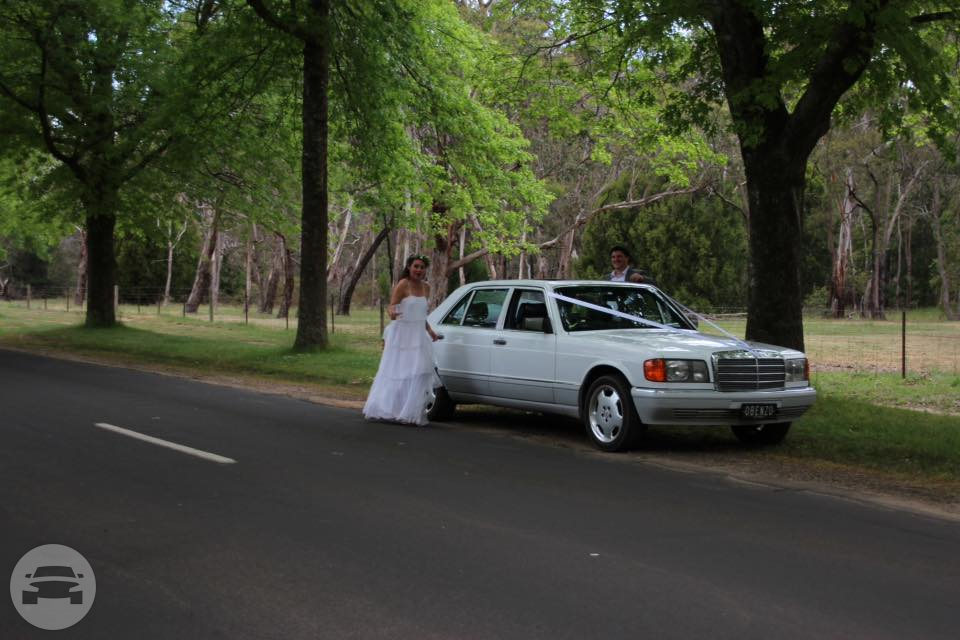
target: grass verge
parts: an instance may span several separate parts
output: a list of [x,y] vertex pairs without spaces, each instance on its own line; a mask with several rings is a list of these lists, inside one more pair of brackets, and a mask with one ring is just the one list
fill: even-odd
[[61,352],[96,358],[119,364],[140,365],[159,365],[169,371],[241,377],[263,377],[271,380],[311,384],[330,389],[331,393],[342,399],[360,399],[365,397],[379,359],[379,341],[348,334],[332,336],[330,348],[322,353],[296,353],[291,350],[292,332],[233,323],[207,323],[192,319],[153,319],[148,327],[120,326],[107,329],[88,329],[82,326],[64,326],[43,317],[33,321],[25,317],[10,322],[8,313],[0,316],[0,346],[47,352]]

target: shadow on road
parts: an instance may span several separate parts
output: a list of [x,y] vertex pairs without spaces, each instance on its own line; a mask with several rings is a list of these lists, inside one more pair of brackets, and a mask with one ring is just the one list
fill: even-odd
[[[563,447],[594,450],[580,421],[567,417],[474,405],[458,407],[452,423],[505,436],[544,441]],[[655,453],[693,454],[700,453],[721,454],[725,452],[741,453],[749,449],[737,441],[728,427],[722,426],[696,427],[673,426],[669,427],[650,427],[636,451]]]

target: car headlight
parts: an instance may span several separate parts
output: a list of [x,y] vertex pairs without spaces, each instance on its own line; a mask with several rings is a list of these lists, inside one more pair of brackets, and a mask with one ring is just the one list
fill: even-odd
[[683,382],[704,383],[709,382],[709,374],[706,362],[699,360],[657,359],[644,361],[644,374],[646,379],[655,382]]
[[794,359],[785,359],[785,381],[790,382],[805,381],[809,380],[809,366],[806,358],[798,358]]

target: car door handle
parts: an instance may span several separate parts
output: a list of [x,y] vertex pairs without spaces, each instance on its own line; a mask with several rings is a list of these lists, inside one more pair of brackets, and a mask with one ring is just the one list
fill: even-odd
[[494,344],[499,345],[506,345],[507,343],[508,342],[504,339],[500,338],[495,338],[493,341]]

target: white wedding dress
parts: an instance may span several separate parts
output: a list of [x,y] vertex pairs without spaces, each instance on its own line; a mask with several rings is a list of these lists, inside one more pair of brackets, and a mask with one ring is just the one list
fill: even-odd
[[431,339],[425,328],[427,312],[427,298],[420,296],[407,296],[398,305],[399,317],[388,325],[384,332],[385,344],[379,367],[363,409],[363,416],[369,420],[381,420],[422,425],[427,424],[427,403],[431,389],[438,383]]

